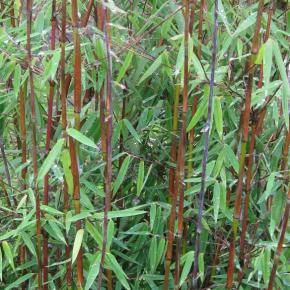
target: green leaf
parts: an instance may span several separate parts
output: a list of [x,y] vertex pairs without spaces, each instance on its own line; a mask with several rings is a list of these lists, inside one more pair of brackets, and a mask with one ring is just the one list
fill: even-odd
[[151,273],[154,273],[155,271],[157,266],[156,262],[157,254],[157,239],[155,235],[151,240],[149,251],[149,261]]
[[114,221],[112,220],[110,220],[108,224],[107,242],[106,249],[108,251],[110,251],[110,248],[113,240],[114,232]]
[[4,280],[3,279],[3,274],[2,276],[3,272],[3,260],[2,251],[0,247],[0,281]]
[[128,130],[132,135],[137,142],[140,143],[141,143],[141,142],[140,138],[138,134],[134,128],[129,120],[125,119],[123,119],[123,121],[126,126]]
[[21,235],[22,239],[27,247],[30,251],[32,254],[32,255],[36,257],[37,255],[36,256],[36,251],[33,243],[29,236],[24,232],[22,232]]
[[282,102],[283,114],[287,130],[289,130],[289,114],[288,101],[290,97],[290,88],[286,71],[286,69],[282,56],[279,46],[277,42],[274,42],[274,54],[275,58],[280,74],[283,84]]
[[29,273],[27,274],[26,274],[21,277],[12,283],[7,286],[4,290],[16,289],[20,289],[20,287],[19,287],[21,284],[35,275],[35,273]]
[[198,259],[198,265],[200,277],[202,282],[203,282],[204,278],[204,254],[202,253],[200,253]]
[[256,21],[256,19],[257,13],[252,13],[254,14],[249,15],[245,20],[240,23],[233,35],[233,37],[237,37],[238,36],[243,32],[253,25]]
[[217,222],[219,210],[220,204],[220,186],[218,182],[217,181],[214,185],[213,198],[212,203],[213,201],[214,215],[214,219],[215,223]]
[[217,98],[214,99],[214,119],[217,131],[221,140],[223,139],[223,116],[222,111],[221,102],[220,98],[215,97]]
[[101,255],[100,252],[99,252],[93,262],[90,266],[89,272],[87,277],[85,286],[85,290],[91,289],[91,287],[96,279],[98,275],[100,266],[101,259]]
[[38,176],[38,182],[43,180],[43,179],[53,165],[55,161],[58,157],[62,149],[65,139],[64,138],[60,138],[49,153],[45,160],[40,168]]
[[7,259],[13,270],[15,270],[14,262],[13,260],[13,256],[10,245],[9,244],[7,241],[3,241],[2,244],[3,250]]
[[102,249],[102,244],[103,238],[101,234],[93,224],[92,224],[88,221],[86,221],[86,228],[87,230],[95,241],[96,241],[100,249],[101,247]]
[[152,231],[154,226],[156,214],[156,204],[153,203],[150,208],[150,228]]
[[269,281],[270,275],[270,271],[271,267],[270,260],[271,256],[270,249],[266,248],[265,249],[263,254],[263,258],[261,260],[261,264],[263,276],[264,281],[265,285],[267,285]]
[[73,193],[73,178],[71,170],[71,161],[70,154],[68,149],[64,149],[61,154],[60,158],[64,172],[65,178],[68,188],[68,193],[72,195]]
[[231,35],[231,32],[229,22],[228,22],[224,7],[222,1],[223,0],[218,0],[218,6],[219,16],[220,16],[222,20],[225,25],[226,28],[229,35]]
[[188,132],[193,128],[194,128],[197,123],[201,118],[204,114],[207,108],[207,100],[205,97],[201,104],[200,103],[196,112],[192,118],[187,128],[187,132]]
[[58,66],[60,59],[60,50],[55,50],[52,57],[49,61],[48,64],[46,64],[43,76],[42,82],[44,82],[48,80],[48,79],[52,79],[53,80],[55,76]]
[[144,162],[142,159],[139,164],[138,174],[137,181],[137,196],[139,196],[142,190],[144,178]]
[[272,188],[273,188],[276,175],[276,172],[272,172],[268,178],[266,189],[264,193],[262,195],[258,201],[258,203],[261,203],[267,200],[268,198],[272,193]]
[[232,165],[237,174],[239,171],[239,163],[233,151],[230,146],[229,147],[226,143],[224,149],[226,154],[225,154],[227,161]]
[[15,68],[13,80],[13,86],[14,92],[16,97],[18,97],[19,92],[20,90],[21,78],[21,68],[19,64],[17,64]]
[[192,53],[192,63],[195,70],[197,74],[199,79],[201,80],[205,79],[205,73],[202,66],[200,61],[197,56],[193,51]]
[[131,160],[130,156],[127,156],[124,160],[121,167],[117,177],[113,185],[113,193],[115,194],[118,190],[122,183],[126,174],[131,161]]
[[273,54],[273,43],[272,39],[268,39],[268,40],[265,44],[265,51],[263,61],[263,79],[265,88],[266,88],[265,92],[265,96],[266,98],[269,94],[268,89],[270,82],[271,73]]
[[255,64],[260,65],[262,64],[264,58],[266,46],[264,43],[260,48],[256,58],[255,60]]
[[185,260],[181,275],[180,277],[179,286],[182,286],[186,279],[190,271],[194,258],[194,253],[195,252],[191,251],[187,253],[181,258],[185,259]]
[[54,221],[50,220],[48,222],[52,230],[55,234],[55,235],[58,239],[59,240],[65,244],[66,246],[67,244],[63,234],[61,230]]
[[165,246],[166,242],[164,238],[161,238],[159,244],[158,243],[157,254],[156,262],[157,266],[158,266],[160,262],[165,250]]
[[149,77],[159,68],[162,63],[162,60],[163,56],[161,53],[158,57],[153,63],[147,70],[143,75],[139,81],[137,85],[139,85],[145,80]]
[[72,254],[72,264],[74,263],[78,255],[79,251],[81,247],[82,242],[84,233],[84,230],[83,229],[79,229],[76,234],[76,235],[73,247]]
[[126,289],[130,290],[130,287],[127,281],[127,277],[122,268],[117,261],[115,257],[115,256],[110,253],[106,253],[106,261],[108,265],[113,271],[116,275],[117,278],[123,286]]
[[72,223],[77,221],[80,220],[87,218],[91,216],[91,213],[87,211],[82,211],[82,212],[76,215],[73,215],[69,217],[65,220],[67,220],[67,222]]
[[48,214],[57,215],[63,215],[63,212],[57,210],[49,206],[45,205],[41,205],[40,207],[41,211],[44,211],[50,213]]
[[[108,212],[108,217],[109,219],[114,218],[116,218],[129,217],[146,213],[146,211],[144,211],[136,210],[136,208],[132,208],[130,209],[120,210],[116,211],[112,211]],[[100,219],[102,220],[104,216],[104,213],[96,213],[94,216],[95,218]]]
[[68,130],[67,128],[67,134],[76,140],[83,144],[93,148],[96,149],[97,149],[97,147],[95,143],[90,139],[83,134],[77,130],[73,128],[69,128]]
[[124,76],[132,61],[132,60],[134,53],[131,51],[129,51],[126,56],[125,60],[121,68],[120,69],[117,79],[117,83],[118,81],[119,83]]

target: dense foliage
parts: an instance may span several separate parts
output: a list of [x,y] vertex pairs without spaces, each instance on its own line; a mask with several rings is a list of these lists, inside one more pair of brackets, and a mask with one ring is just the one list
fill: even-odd
[[0,0],[0,211],[0,289],[265,289],[290,289],[290,231],[287,227],[290,207],[289,174],[289,58],[290,8],[287,1],[261,0],[185,0],[181,1],[59,0]]

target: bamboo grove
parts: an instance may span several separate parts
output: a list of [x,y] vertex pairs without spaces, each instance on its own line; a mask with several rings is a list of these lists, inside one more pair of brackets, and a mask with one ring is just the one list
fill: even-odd
[[288,224],[290,212],[289,167],[290,74],[289,70],[290,8],[287,0],[146,0],[140,1],[100,0],[0,0],[0,285],[0,289],[86,289],[164,289],[290,289],[290,233]]

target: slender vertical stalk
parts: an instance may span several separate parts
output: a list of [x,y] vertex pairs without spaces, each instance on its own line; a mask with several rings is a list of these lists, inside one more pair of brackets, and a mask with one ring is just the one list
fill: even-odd
[[197,0],[192,0],[191,3],[190,17],[189,24],[189,32],[191,36],[193,31],[193,26],[195,18],[194,19],[195,13],[196,8]]
[[[11,183],[11,177],[9,169],[8,162],[6,154],[3,140],[1,134],[0,137],[0,150],[2,157],[4,165],[5,177],[6,175],[7,182],[10,188],[11,188],[12,184]],[[11,204],[13,204],[12,202]]]
[[[61,33],[61,50],[60,71],[60,75],[61,97],[61,116],[62,134],[65,141],[65,149],[68,150],[68,144],[66,131],[67,125],[67,110],[66,105],[68,89],[71,79],[71,74],[66,79],[65,70],[65,55],[66,33],[66,10],[67,0],[62,0],[62,10]],[[64,223],[65,221],[67,212],[69,208],[69,202],[68,187],[65,177],[64,179],[63,188],[64,210]],[[67,289],[70,290],[72,289],[72,274],[71,263],[66,263],[66,277]],[[70,259],[70,247],[68,238],[65,232],[65,239],[67,244],[65,250],[65,255],[66,259]]]
[[[76,145],[74,140],[70,137],[69,138],[69,147],[71,162],[71,168],[73,179],[73,198],[75,213],[76,215],[81,213],[80,196],[80,189],[79,176],[78,163]],[[77,268],[77,286],[78,290],[82,289],[83,279],[83,260],[82,258],[83,254],[82,247],[81,247],[78,253],[77,260],[76,258]],[[82,228],[82,224],[81,220],[79,220],[75,222],[76,228],[77,231],[81,229]]]
[[[180,84],[175,84],[174,89],[174,94],[173,115],[173,120],[172,133],[172,137],[170,155],[170,160],[172,164],[176,164],[176,135],[178,127],[178,108],[179,104],[180,88]],[[175,190],[174,189],[175,170],[174,166],[169,169],[169,198],[172,202]]]
[[[175,169],[170,167],[169,174],[169,198],[171,202],[171,207],[168,225],[168,231],[166,255],[165,267],[164,286],[163,290],[167,290],[169,286],[169,281],[170,267],[172,258],[172,254],[174,235],[174,224],[176,215],[176,211],[177,195],[175,189]],[[178,109],[180,93],[180,84],[176,84],[175,87],[174,97],[173,116],[172,142],[171,147],[170,158],[172,163],[176,163],[176,136],[178,125]]]
[[201,56],[202,42],[203,24],[204,16],[204,12],[205,8],[206,0],[201,0],[200,5],[199,17],[198,34],[198,40],[197,55],[200,56]]
[[[250,198],[251,187],[253,175],[253,161],[255,145],[255,140],[256,136],[260,134],[260,129],[262,126],[266,111],[267,107],[268,106],[264,106],[262,110],[258,115],[257,121],[255,120],[252,126],[252,133],[250,142],[248,158],[247,165],[248,170],[246,179],[246,183],[245,196],[243,217],[242,224],[242,228],[240,240],[240,254],[239,258],[242,271],[239,271],[239,278],[241,279],[243,275],[243,267],[246,263],[245,262],[245,255],[244,251],[245,247],[245,240],[247,228],[248,211]],[[265,43],[269,38],[271,21],[273,12],[274,5],[274,1],[272,0],[270,4],[266,29],[264,40]],[[260,67],[260,74],[259,78],[258,87],[261,88],[263,80],[263,64]]]
[[177,238],[176,261],[175,271],[174,288],[177,289],[179,288],[180,264],[181,248],[182,244],[183,224],[184,198],[184,189],[185,163],[186,139],[186,119],[188,107],[188,101],[189,79],[189,60],[188,56],[189,54],[188,50],[189,28],[189,0],[184,0],[183,3],[185,8],[184,17],[184,66],[183,95],[182,114],[180,136],[177,163],[178,161],[178,167],[176,173],[177,178],[176,178],[178,182],[175,182],[176,192],[179,196],[178,226]]
[[[27,162],[27,155],[26,134],[26,120],[25,99],[25,94],[24,87],[26,86],[26,82],[25,85],[24,85],[20,87],[19,100],[19,104],[20,120],[19,125],[20,123],[20,129],[21,151],[21,163],[24,164]],[[25,166],[21,171],[22,187],[22,191],[26,190],[27,186],[26,185],[26,179],[27,169]],[[20,251],[19,255],[20,264],[24,264],[25,263],[25,259],[26,253],[25,246],[24,244],[20,246]],[[26,289],[26,283],[24,282],[21,287],[22,287],[22,290]],[[24,276],[25,272],[25,271],[21,272]]]
[[16,27],[15,17],[14,8],[14,2],[16,1],[12,0],[10,6],[10,19],[11,25],[12,27]]
[[30,41],[32,22],[32,10],[33,0],[27,0],[27,58],[29,74],[30,93],[31,109],[32,136],[32,157],[33,161],[34,183],[34,189],[36,200],[36,226],[37,248],[38,275],[38,290],[42,289],[42,274],[43,272],[41,254],[41,241],[42,237],[41,226],[40,198],[37,181],[38,173],[36,137],[37,132],[36,123],[35,95],[33,73],[31,65],[32,60],[31,47],[31,39]]
[[106,126],[106,159],[105,182],[105,206],[104,210],[103,231],[103,237],[101,258],[99,274],[98,275],[97,289],[100,290],[101,289],[104,266],[106,253],[107,240],[108,228],[108,212],[111,207],[111,198],[112,168],[112,146],[111,142],[112,134],[112,70],[111,47],[109,23],[108,21],[109,17],[109,12],[106,8],[102,7],[103,16],[104,24],[104,33],[108,65],[107,66],[106,91],[106,110],[105,114]]
[[207,119],[205,127],[205,138],[204,151],[202,163],[201,182],[201,189],[199,195],[199,208],[197,222],[196,236],[194,258],[194,264],[192,276],[192,282],[193,288],[197,288],[198,272],[198,262],[200,251],[200,238],[202,230],[202,218],[204,203],[204,199],[206,187],[206,172],[208,156],[209,146],[209,138],[210,130],[212,119],[212,108],[214,89],[215,74],[215,70],[217,54],[217,39],[218,21],[217,16],[218,18],[218,2],[219,1],[215,0],[214,5],[214,21],[213,42],[211,64],[210,89],[208,103],[208,108]]
[[[277,247],[274,255],[274,259],[267,290],[271,290],[273,289],[276,273],[283,247],[284,240],[287,227],[289,221],[290,205],[290,189],[288,188],[288,192],[286,198],[286,204],[281,224],[279,238]],[[281,162],[281,168],[282,172],[288,170],[287,169],[288,160],[290,141],[290,130],[288,130],[283,148],[283,152]],[[289,174],[288,172],[284,172],[286,188],[288,187],[289,180]]]
[[[21,163],[24,164],[27,162],[27,158],[26,131],[26,119],[25,100],[25,93],[24,88],[26,84],[20,87],[19,99],[20,123],[20,130],[21,150]],[[21,175],[23,187],[21,188],[24,190],[26,189],[26,185],[25,178],[26,180],[27,167],[23,167],[21,171]]]
[[[247,166],[248,170],[246,180],[246,187],[245,191],[246,191],[244,204],[244,208],[242,225],[242,229],[240,239],[240,254],[239,258],[242,270],[245,263],[245,252],[244,254],[245,243],[244,245],[246,235],[247,223],[248,212],[250,197],[251,188],[253,173],[253,161],[255,145],[256,131],[256,124],[253,124],[252,129],[252,134],[249,148],[249,152],[247,162]],[[239,274],[243,271],[240,271],[239,273]]]
[[[198,39],[198,43],[197,54],[198,59],[201,59],[201,50],[202,40],[203,26],[203,22],[205,6],[205,0],[202,0],[200,4],[199,15]],[[190,130],[189,134],[189,138],[188,157],[189,161],[188,162],[188,178],[192,178],[193,168],[193,160],[192,162],[193,154],[193,147],[195,132],[195,127],[194,127]],[[200,86],[198,86],[195,91],[193,100],[192,109],[192,117],[194,116],[197,110],[198,103],[198,99],[197,92],[200,88]],[[192,35],[192,26],[190,26],[190,35]],[[189,188],[191,183],[187,183],[187,188]],[[192,10],[195,6],[195,4],[192,8]]]
[[90,0],[87,6],[87,9],[81,20],[81,27],[86,27],[88,23],[89,18],[94,4],[94,0]]
[[[55,82],[50,79],[49,84],[48,111],[48,116],[46,132],[45,157],[47,156],[50,150],[50,144],[52,136],[52,122],[53,102]],[[48,238],[46,232],[44,232],[43,247],[43,289],[46,290],[48,289],[48,260]],[[53,0],[52,3],[51,29],[51,50],[55,50],[56,29],[56,25],[57,27],[55,12],[56,14],[56,4],[55,0]],[[44,205],[48,205],[49,201],[49,173],[47,173],[44,178],[44,202],[43,200]]]
[[245,108],[243,112],[243,117],[241,121],[242,137],[242,141],[240,154],[239,159],[239,174],[237,187],[236,191],[236,195],[234,213],[232,228],[232,237],[230,247],[228,265],[227,278],[227,282],[226,287],[231,290],[233,283],[234,265],[235,251],[235,247],[237,236],[238,225],[240,217],[241,211],[242,190],[243,184],[244,170],[246,154],[246,147],[248,139],[249,124],[251,104],[252,91],[254,72],[254,58],[258,52],[259,46],[259,36],[261,24],[264,5],[264,0],[259,0],[259,2],[255,32],[253,39],[251,51],[251,55],[247,65],[248,78],[245,96]]
[[78,31],[78,17],[77,12],[78,14],[77,0],[72,0],[72,23],[73,31],[74,53],[74,103],[75,123],[75,127],[78,131],[80,128],[80,122],[81,102],[81,58],[80,41],[80,37]]
[[279,239],[276,251],[275,252],[274,260],[271,272],[268,286],[267,290],[272,290],[274,285],[275,275],[276,277],[276,272],[279,262],[279,260],[281,255],[286,231],[289,219],[290,205],[290,189],[288,189],[288,191],[286,205],[284,212],[282,224],[281,226]]
[[[74,53],[74,103],[75,125],[76,130],[80,130],[80,123],[81,101],[81,58],[80,41],[80,37],[78,31],[78,14],[77,0],[72,0],[72,23],[73,31]],[[69,138],[69,144],[71,157],[72,167],[72,171],[74,183],[74,192],[73,197],[75,212],[75,214],[79,214],[81,212],[80,201],[80,186],[79,182],[78,159],[78,143],[71,138]],[[77,283],[78,289],[82,289],[83,279],[83,260],[82,247],[78,253],[77,260]],[[82,228],[82,223],[80,220],[76,222],[76,229],[78,230]]]

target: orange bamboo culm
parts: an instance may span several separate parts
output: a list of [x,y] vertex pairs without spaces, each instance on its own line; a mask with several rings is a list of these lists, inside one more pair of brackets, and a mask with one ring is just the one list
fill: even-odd
[[[288,188],[288,192],[286,195],[286,204],[284,212],[282,219],[282,223],[281,223],[279,236],[278,243],[274,256],[274,259],[267,290],[271,290],[273,289],[276,273],[280,258],[282,252],[285,235],[287,228],[289,220],[290,206],[290,189]],[[288,130],[287,133],[284,144],[281,162],[281,170],[285,177],[285,182],[286,188],[287,188],[289,184],[289,172],[287,172],[288,160],[290,141],[290,130]]]
[[31,42],[30,35],[31,37],[32,19],[32,8],[33,0],[27,0],[27,58],[29,74],[30,95],[31,107],[32,134],[32,157],[33,161],[34,183],[34,189],[36,200],[36,225],[37,251],[38,273],[38,288],[39,290],[43,289],[42,278],[43,268],[41,256],[41,251],[42,245],[41,241],[42,237],[41,224],[40,199],[40,196],[38,188],[37,179],[38,175],[37,152],[37,148],[36,143],[37,145],[36,134],[37,130],[36,125],[36,119],[35,96],[33,74],[31,64],[32,60],[31,47]]
[[[48,106],[48,112],[47,129],[46,134],[45,155],[47,156],[50,150],[50,144],[52,136],[52,122],[53,102],[55,83],[53,80],[48,81],[50,85],[49,89]],[[43,289],[46,290],[48,289],[48,251],[48,237],[45,231],[43,234],[44,237],[43,242]],[[56,22],[56,4],[55,0],[53,0],[52,3],[51,29],[51,50],[55,50],[56,30],[57,23]],[[48,205],[49,199],[49,173],[47,173],[44,178],[44,202],[43,200],[44,205]]]
[[[66,10],[67,0],[62,0],[62,10],[61,33],[61,50],[60,71],[60,75],[61,97],[61,116],[62,134],[65,141],[65,149],[68,150],[68,143],[66,131],[67,125],[67,117],[66,100],[69,86],[71,79],[71,74],[66,79],[65,72],[65,55],[66,33]],[[69,208],[69,203],[68,186],[65,178],[64,177],[63,188],[64,210],[64,223],[66,218],[66,214]],[[66,277],[67,289],[70,290],[72,289],[72,273],[71,264],[69,261],[66,265]],[[70,259],[70,247],[68,238],[65,232],[65,239],[67,244],[65,250],[65,256],[67,260]]]
[[[163,289],[165,290],[169,289],[169,280],[170,268],[172,257],[174,234],[174,226],[176,214],[177,196],[179,192],[180,195],[181,205],[183,208],[184,177],[184,160],[186,140],[186,116],[188,104],[188,82],[189,78],[188,67],[188,47],[189,25],[189,0],[183,1],[185,9],[184,22],[185,20],[184,37],[184,82],[183,95],[182,118],[182,125],[181,129],[176,172],[173,168],[169,173],[169,196],[171,200],[171,208],[168,226],[168,242],[166,252],[166,254],[164,284]],[[173,129],[173,135],[177,130],[178,114],[179,92],[179,85],[175,85],[175,91]],[[172,161],[176,161],[176,151],[175,147],[176,137],[173,136],[171,151],[171,157]],[[175,276],[179,278],[179,269],[176,269]],[[180,258],[178,254],[176,262]],[[183,222],[183,212],[182,214],[182,224]],[[178,261],[177,268],[180,266]],[[178,242],[182,242],[180,238]]]
[[[106,100],[105,105],[103,108],[105,112],[104,116],[105,118],[104,135],[101,136],[106,140],[102,140],[102,147],[106,148],[105,150],[106,156],[104,156],[106,161],[105,174],[105,205],[104,209],[103,230],[103,238],[101,255],[100,268],[97,281],[97,289],[100,290],[102,285],[102,282],[104,267],[106,252],[108,229],[108,213],[111,207],[112,185],[112,145],[111,141],[112,137],[112,119],[113,115],[112,108],[112,66],[111,51],[111,37],[109,25],[109,10],[102,5],[101,8],[101,12],[103,24],[104,37],[106,49],[107,65],[106,90]],[[109,283],[108,287],[111,288],[112,286],[112,282],[111,271],[108,272]],[[102,101],[103,97],[104,96],[100,96]]]
[[[78,30],[79,21],[78,20],[78,11],[77,0],[72,0],[72,25],[73,31],[74,53],[74,103],[75,125],[76,130],[80,130],[80,123],[81,101],[81,59],[80,38]],[[80,199],[80,185],[79,181],[78,160],[78,155],[79,149],[78,143],[71,138],[69,138],[69,145],[71,160],[71,167],[72,171],[74,188],[73,191],[73,200],[74,204],[75,214],[79,214],[81,212]],[[83,252],[81,247],[77,256],[77,285],[78,289],[81,289],[83,284]],[[82,221],[80,220],[76,222],[76,230],[82,229]]]
[[181,252],[183,229],[183,222],[184,200],[184,193],[185,185],[184,187],[185,167],[186,138],[186,119],[188,108],[188,102],[189,80],[189,52],[188,48],[189,32],[189,0],[184,0],[183,4],[185,8],[184,17],[184,69],[183,92],[183,97],[181,121],[180,137],[178,149],[177,166],[175,184],[175,192],[179,197],[178,224],[177,239],[175,268],[174,279],[174,288],[179,289],[180,265]]
[[[242,228],[240,240],[240,254],[239,258],[241,266],[241,270],[239,272],[239,280],[241,280],[243,276],[243,266],[247,264],[245,260],[245,252],[244,254],[245,246],[245,240],[247,228],[248,211],[250,198],[251,187],[253,175],[253,161],[255,145],[255,139],[261,132],[265,115],[266,113],[267,106],[264,106],[262,110],[258,114],[257,120],[254,120],[252,127],[251,140],[250,139],[249,153],[247,163],[248,173],[247,171],[245,194],[244,208],[242,224]],[[266,30],[264,38],[264,43],[269,39],[271,22],[274,6],[274,2],[275,1],[271,0],[268,15]],[[260,74],[259,78],[258,87],[261,88],[263,84],[263,64],[260,67]]]
[[254,59],[258,52],[259,48],[259,37],[263,11],[264,5],[264,0],[259,0],[259,4],[258,8],[255,32],[253,39],[250,58],[247,64],[248,78],[245,96],[245,108],[242,114],[243,117],[241,121],[242,141],[240,154],[239,161],[239,174],[237,187],[233,220],[232,229],[232,236],[230,245],[227,276],[227,281],[226,285],[227,289],[232,289],[233,285],[234,266],[235,250],[235,246],[237,237],[238,225],[240,217],[241,211],[242,192],[244,172],[245,163],[246,155],[246,147],[248,139],[249,124],[251,104],[252,91],[254,72]]

